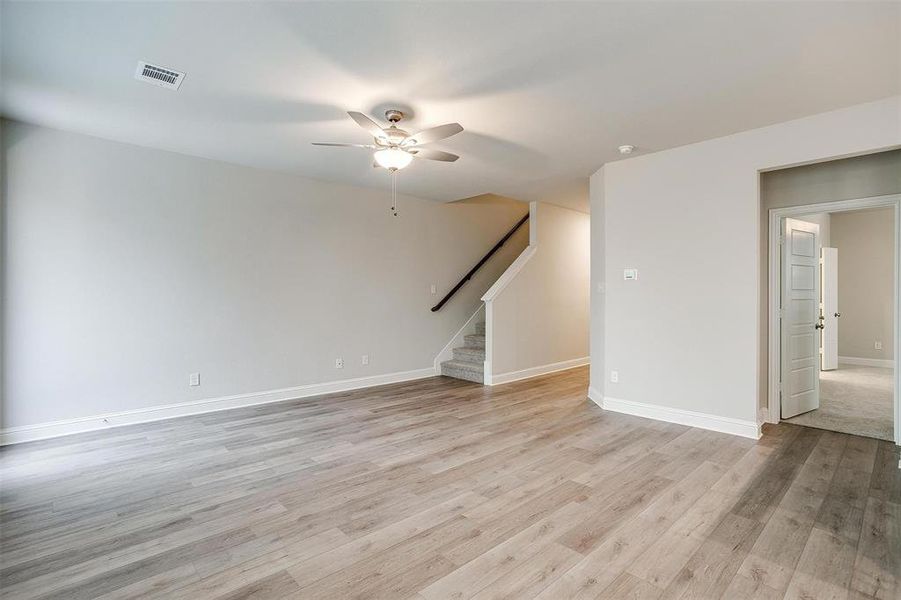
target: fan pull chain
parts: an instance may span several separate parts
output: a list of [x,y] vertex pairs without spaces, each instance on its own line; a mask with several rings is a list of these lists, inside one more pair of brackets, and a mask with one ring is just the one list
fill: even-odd
[[397,203],[396,178],[397,169],[391,169],[392,193],[392,202],[391,211],[396,218],[398,216]]

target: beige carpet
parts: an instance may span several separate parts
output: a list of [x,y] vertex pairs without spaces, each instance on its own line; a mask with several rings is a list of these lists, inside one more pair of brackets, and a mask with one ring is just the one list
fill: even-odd
[[857,366],[841,364],[838,370],[820,372],[820,408],[785,420],[790,423],[892,441],[893,437],[893,369]]

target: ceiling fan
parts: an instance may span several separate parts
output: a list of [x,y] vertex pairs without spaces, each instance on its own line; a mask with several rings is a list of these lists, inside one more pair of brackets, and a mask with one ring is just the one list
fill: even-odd
[[399,110],[392,109],[385,112],[386,119],[392,124],[385,129],[361,112],[348,111],[348,115],[359,125],[373,136],[373,144],[316,143],[312,145],[325,146],[365,148],[376,150],[374,154],[375,166],[381,166],[393,172],[408,166],[414,157],[447,162],[455,162],[460,156],[446,152],[421,147],[422,145],[444,139],[463,131],[463,127],[457,123],[446,124],[424,130],[412,135],[396,126],[406,116]]

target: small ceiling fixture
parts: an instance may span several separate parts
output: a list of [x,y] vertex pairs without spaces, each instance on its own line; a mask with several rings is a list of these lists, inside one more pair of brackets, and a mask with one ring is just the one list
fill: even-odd
[[636,148],[634,145],[630,145],[626,144],[627,145],[622,145],[618,147],[619,153],[623,155],[628,155],[634,152]]
[[450,137],[462,131],[463,127],[456,123],[451,123],[427,129],[412,135],[396,126],[405,116],[403,112],[395,109],[385,111],[385,119],[391,123],[390,127],[384,128],[362,113],[349,110],[348,115],[359,125],[373,136],[373,144],[317,143],[312,145],[339,147],[352,147],[376,150],[373,156],[374,160],[373,166],[387,169],[392,176],[392,186],[393,196],[392,213],[397,217],[396,190],[395,176],[397,171],[406,167],[411,163],[413,158],[420,158],[445,162],[453,162],[459,159],[457,155],[420,146]]

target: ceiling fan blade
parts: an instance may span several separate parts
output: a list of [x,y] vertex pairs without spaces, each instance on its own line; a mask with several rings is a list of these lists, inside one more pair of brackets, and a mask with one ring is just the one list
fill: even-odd
[[382,128],[374,121],[362,113],[353,111],[349,111],[348,114],[359,126],[366,130],[372,135],[377,138],[385,138],[387,137]]
[[424,130],[420,132],[410,136],[404,141],[402,145],[407,146],[419,145],[434,142],[454,135],[464,130],[463,127],[457,123],[451,123]]
[[416,158],[421,158],[446,162],[453,162],[459,159],[459,156],[454,154],[432,149],[417,148],[407,151]]
[[373,145],[357,144],[335,143],[315,143],[315,141],[312,145],[322,146],[339,147],[353,147],[370,149],[374,149],[378,146]]

